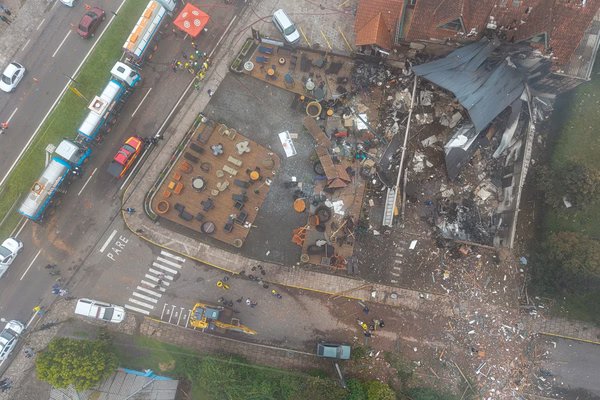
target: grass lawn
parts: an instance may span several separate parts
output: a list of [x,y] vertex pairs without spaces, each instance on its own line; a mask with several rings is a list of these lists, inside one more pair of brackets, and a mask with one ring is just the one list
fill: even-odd
[[[0,216],[7,216],[0,228],[1,235],[6,237],[13,229],[21,217],[15,210],[19,207],[25,193],[29,190],[44,168],[45,148],[50,143],[57,145],[64,137],[75,138],[77,129],[87,111],[89,102],[77,96],[68,89],[61,100],[43,125],[28,149],[3,186],[0,193]],[[99,93],[110,78],[110,70],[122,53],[122,46],[148,2],[136,0],[130,0],[125,3],[109,28],[105,33],[78,75],[73,77],[78,83],[74,86],[89,100]]]
[[[593,169],[600,170],[600,137],[597,130],[600,125],[600,59],[597,58],[592,75],[592,81],[583,84],[557,101],[551,124],[557,131],[557,138],[554,144],[551,159],[552,166],[556,167],[568,160],[580,162]],[[565,231],[574,231],[600,238],[600,202],[596,202],[583,211],[573,211],[565,209],[555,209],[547,211],[545,221],[546,231],[552,232]]]
[[191,398],[199,400],[227,399],[232,400],[271,399],[275,400],[314,398],[308,393],[315,388],[321,393],[335,393],[341,391],[333,381],[304,374],[290,372],[280,369],[250,364],[237,357],[220,357],[201,355],[187,349],[139,336],[120,336],[114,341],[120,361],[120,366],[138,370],[151,369],[160,375],[186,379],[192,383]]

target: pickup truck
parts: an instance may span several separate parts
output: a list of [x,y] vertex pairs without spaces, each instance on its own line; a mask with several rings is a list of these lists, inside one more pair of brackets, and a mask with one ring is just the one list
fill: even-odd
[[120,178],[123,177],[141,153],[143,148],[143,141],[141,137],[137,136],[132,136],[126,140],[114,157],[108,168],[109,173],[116,178]]

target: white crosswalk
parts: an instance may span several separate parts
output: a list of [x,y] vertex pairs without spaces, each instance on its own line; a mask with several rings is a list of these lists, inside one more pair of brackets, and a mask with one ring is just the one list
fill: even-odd
[[157,304],[168,287],[174,280],[181,270],[185,261],[183,257],[178,256],[163,250],[162,249],[160,254],[152,264],[152,265],[145,274],[139,285],[128,300],[128,304],[124,304],[126,309],[146,315],[149,315],[155,308]]

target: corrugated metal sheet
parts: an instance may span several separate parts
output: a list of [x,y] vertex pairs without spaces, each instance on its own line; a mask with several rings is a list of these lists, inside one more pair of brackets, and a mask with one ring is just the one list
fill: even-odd
[[479,41],[457,49],[445,57],[431,62],[413,67],[415,74],[453,93],[459,101],[468,112],[477,134],[486,128],[493,119],[523,93],[525,86],[525,76],[513,64],[506,60],[500,62],[496,60],[490,61],[492,54],[501,43],[484,38]]

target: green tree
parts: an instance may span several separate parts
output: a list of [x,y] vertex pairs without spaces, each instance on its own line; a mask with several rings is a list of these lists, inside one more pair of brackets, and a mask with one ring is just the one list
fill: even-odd
[[107,341],[97,340],[93,341],[64,338],[57,338],[50,342],[47,349],[40,354],[36,361],[36,370],[38,379],[44,381],[57,388],[65,388],[72,385],[79,391],[83,391],[92,387],[115,371],[118,364],[117,357]]
[[572,232],[559,232],[549,236],[543,247],[543,256],[547,263],[553,264],[561,267],[567,272],[579,276],[600,277],[600,242],[578,233]]
[[600,196],[600,172],[589,168],[584,165],[571,161],[551,169],[546,168],[542,168],[538,171],[537,178],[537,187],[544,192],[544,198],[546,203],[554,207],[564,207],[563,198],[565,198],[575,206],[581,208],[597,200]]
[[388,385],[376,380],[366,383],[367,399],[370,400],[396,400],[396,395],[392,388]]

